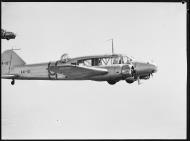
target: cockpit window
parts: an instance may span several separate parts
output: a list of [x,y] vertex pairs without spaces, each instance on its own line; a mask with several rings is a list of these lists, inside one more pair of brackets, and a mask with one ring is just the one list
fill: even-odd
[[62,55],[60,59],[60,60],[62,63],[66,63],[69,59],[68,53],[67,55],[66,53]]
[[92,60],[91,59],[88,59],[84,60],[79,60],[77,61],[77,65],[82,66],[92,66]]
[[109,56],[107,57],[96,58],[82,59],[77,61],[77,65],[84,66],[106,66],[114,64],[120,64],[129,63],[133,60],[132,59],[126,56]]
[[113,60],[113,64],[121,64],[122,62],[122,61],[121,57],[116,57],[112,58]]
[[130,63],[132,60],[132,58],[130,58],[127,56],[123,56],[123,63],[126,64]]
[[86,60],[84,60],[84,65],[87,66],[92,66],[92,60],[90,59]]
[[92,58],[92,66],[97,66],[101,65],[101,59],[99,58]]

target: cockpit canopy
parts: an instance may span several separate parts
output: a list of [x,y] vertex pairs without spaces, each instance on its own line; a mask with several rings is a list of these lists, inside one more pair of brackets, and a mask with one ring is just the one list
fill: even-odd
[[69,59],[69,55],[66,53],[62,55],[60,59],[61,62],[66,63]]
[[103,56],[92,56],[86,57],[76,58],[76,59],[73,63],[73,61],[70,63],[75,64],[81,66],[105,66],[115,64],[130,64],[133,60],[133,59],[127,56],[121,55],[105,55]]

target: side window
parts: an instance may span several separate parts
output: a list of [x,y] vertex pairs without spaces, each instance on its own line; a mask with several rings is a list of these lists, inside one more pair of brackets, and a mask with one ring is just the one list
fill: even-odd
[[125,65],[127,62],[127,57],[123,57],[123,61]]
[[92,58],[92,66],[97,66],[101,65],[101,59],[97,58]]
[[124,56],[123,59],[124,64],[130,63],[129,62],[129,61],[128,57]]
[[77,65],[82,66],[84,65],[84,60],[78,60],[77,63]]
[[101,65],[109,65],[111,61],[111,58],[101,58]]
[[87,66],[92,66],[92,60],[90,59],[86,60],[84,60],[84,65]]
[[90,59],[86,60],[79,60],[77,61],[77,65],[82,66],[92,66],[92,60]]
[[122,61],[121,57],[116,57],[114,58],[113,59],[113,64],[121,64],[122,62]]
[[124,63],[127,64],[125,63],[130,63],[130,59],[128,57],[124,56],[123,59]]

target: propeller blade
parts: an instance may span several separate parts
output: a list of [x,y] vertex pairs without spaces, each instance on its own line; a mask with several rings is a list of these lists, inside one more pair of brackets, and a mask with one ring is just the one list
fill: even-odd
[[141,84],[140,79],[141,78],[137,77],[138,83],[139,86]]
[[135,71],[134,67],[132,67],[131,72],[132,76],[135,76],[136,70]]

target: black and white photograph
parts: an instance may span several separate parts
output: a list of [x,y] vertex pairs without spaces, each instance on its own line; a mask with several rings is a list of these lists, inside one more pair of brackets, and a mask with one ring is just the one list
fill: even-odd
[[74,2],[1,2],[1,138],[5,139],[187,139],[187,51],[187,2]]

